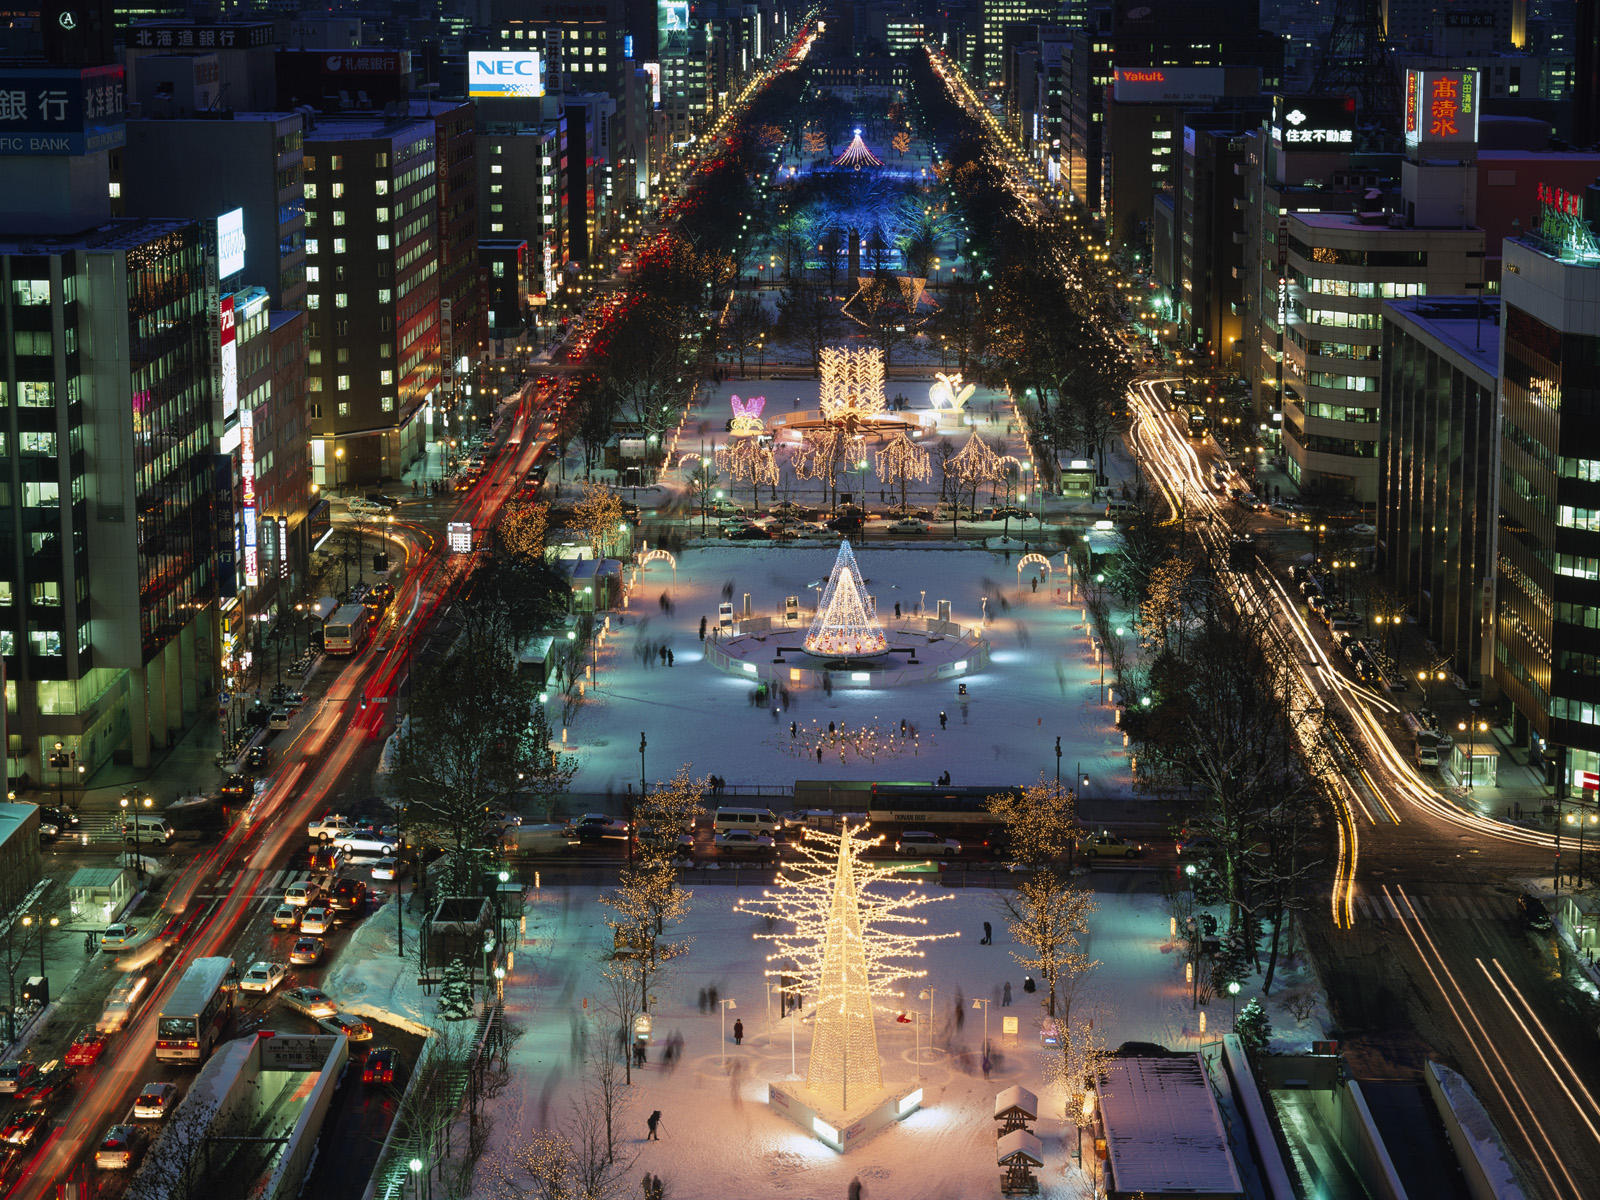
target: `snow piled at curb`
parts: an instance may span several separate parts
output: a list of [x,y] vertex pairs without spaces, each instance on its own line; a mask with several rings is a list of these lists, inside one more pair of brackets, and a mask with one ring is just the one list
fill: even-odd
[[416,960],[411,956],[417,931],[414,925],[407,928],[406,954],[397,953],[395,901],[391,899],[356,928],[328,972],[322,989],[347,1013],[391,1024],[423,1038],[437,1033],[437,998],[424,993],[417,979]]

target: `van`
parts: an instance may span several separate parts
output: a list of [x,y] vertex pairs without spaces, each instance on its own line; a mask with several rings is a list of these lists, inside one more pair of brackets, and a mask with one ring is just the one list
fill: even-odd
[[1125,516],[1130,516],[1139,510],[1139,506],[1131,500],[1119,499],[1112,499],[1107,502],[1106,511],[1106,516],[1110,518]]
[[1420,768],[1435,768],[1439,766],[1440,759],[1438,747],[1431,745],[1419,745],[1417,749],[1417,763]]
[[713,827],[714,834],[721,834],[736,830],[748,830],[754,833],[776,837],[781,823],[773,810],[767,809],[729,807],[716,809]]
[[153,816],[124,816],[123,827],[124,841],[130,845],[164,845],[170,842],[175,832],[164,818]]

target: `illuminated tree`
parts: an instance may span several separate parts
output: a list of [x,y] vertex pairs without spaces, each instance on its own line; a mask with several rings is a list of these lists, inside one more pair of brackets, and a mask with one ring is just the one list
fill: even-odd
[[796,475],[802,479],[813,479],[823,482],[828,494],[830,507],[834,502],[837,477],[840,467],[862,450],[862,443],[842,426],[829,425],[806,432],[792,453],[792,461]]
[[1092,1116],[1095,1084],[1109,1055],[1103,1034],[1087,1020],[1057,1021],[1057,1044],[1044,1050],[1044,1073],[1046,1084],[1060,1089],[1063,1098],[1062,1117],[1079,1125],[1087,1123]]
[[907,131],[902,130],[895,133],[890,143],[898,154],[904,155],[911,149],[911,136]]
[[700,460],[689,475],[687,482],[700,507],[702,519],[702,536],[706,533],[707,510],[713,494],[720,484],[720,478],[713,461]]
[[574,521],[598,557],[603,557],[610,546],[614,545],[625,520],[625,514],[620,497],[610,489],[598,483],[586,481],[581,484],[581,496],[574,508]]
[[779,470],[772,447],[761,438],[743,436],[715,450],[715,460],[718,466],[725,470],[733,482],[749,484],[752,488],[753,507],[759,512],[759,496],[761,485],[775,487],[779,478]]
[[545,551],[549,512],[549,505],[543,502],[529,500],[512,502],[504,506],[494,528],[495,535],[504,551],[513,556],[530,559],[543,558]]
[[1074,887],[1053,872],[1042,871],[1023,881],[1013,892],[1002,895],[1002,902],[1012,939],[1022,948],[1012,951],[1012,956],[1029,974],[1037,974],[1043,986],[1042,1002],[1049,1016],[1057,1016],[1058,1000],[1064,1001],[1061,1017],[1069,1018],[1071,998],[1077,983],[1096,963],[1079,949],[1088,928],[1088,917],[1097,908],[1091,895],[1084,889]]
[[911,440],[903,428],[894,438],[877,451],[874,460],[877,476],[883,483],[899,489],[901,510],[907,506],[907,486],[911,482],[927,483],[931,478],[931,461],[928,452]]
[[882,653],[888,646],[882,627],[871,608],[863,580],[848,540],[841,540],[839,552],[820,600],[818,610],[804,642],[805,648],[812,653],[826,656],[839,655],[866,655]]
[[1076,812],[1076,794],[1042,775],[1039,782],[1024,789],[993,794],[987,798],[987,811],[999,821],[1005,830],[1009,858],[1023,870],[1034,873],[1056,869],[1062,862],[1069,862],[1077,840],[1084,833]]
[[902,1000],[901,984],[927,974],[909,963],[922,960],[926,942],[958,936],[955,932],[929,933],[921,908],[950,897],[929,895],[920,888],[909,888],[893,867],[869,864],[861,852],[884,841],[883,835],[868,837],[861,828],[845,824],[837,835],[807,828],[797,848],[800,857],[783,864],[774,888],[763,892],[760,899],[740,901],[735,910],[783,922],[788,927],[754,935],[772,944],[767,975],[794,978],[803,995],[816,997],[813,1040],[807,1067],[807,1090],[819,1101],[846,1114],[875,1097],[883,1086],[874,1019],[875,998]]
[[808,129],[804,135],[804,145],[807,153],[818,155],[826,153],[828,149],[828,141],[826,133],[819,129]]
[[863,141],[860,130],[856,129],[848,146],[834,161],[833,165],[837,167],[847,167],[858,170],[868,166],[875,167],[882,165],[882,160],[873,154]]
[[975,430],[966,445],[944,464],[945,473],[952,483],[956,502],[952,510],[952,527],[954,533],[958,516],[961,489],[968,489],[975,507],[978,488],[984,483],[997,479],[1001,473],[1001,460]]
[[884,361],[881,352],[874,348],[824,347],[821,353],[821,368],[820,409],[824,420],[845,422],[869,419],[883,412],[886,406],[884,387]]

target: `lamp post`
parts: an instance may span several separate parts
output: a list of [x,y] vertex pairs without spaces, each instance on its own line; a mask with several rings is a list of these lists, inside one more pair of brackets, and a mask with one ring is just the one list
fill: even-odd
[[1236,980],[1230,980],[1226,986],[1230,996],[1231,1019],[1234,1026],[1236,1024],[1236,997],[1240,990],[1240,983]]
[[929,1033],[929,1046],[931,1051],[933,1042],[933,1009],[934,999],[937,991],[936,987],[931,986],[919,992],[919,999],[928,1000],[928,1010],[927,1017]]
[[984,1016],[983,1054],[987,1054],[988,1044],[988,1013],[992,1000],[983,998],[975,998],[971,1004],[974,1009],[982,1008]]
[[1430,682],[1443,682],[1448,676],[1444,670],[1437,668],[1431,668],[1417,672],[1417,677],[1422,693],[1423,706],[1428,707],[1430,696]]
[[1578,827],[1578,883],[1573,884],[1573,892],[1584,886],[1584,826],[1600,826],[1600,813],[1588,813],[1580,808],[1576,813],[1566,813],[1566,824]]
[[1056,762],[1055,773],[1055,780],[1057,791],[1059,791],[1060,777],[1060,767],[1062,756],[1061,736],[1057,735],[1055,739],[1055,758]]
[[147,809],[153,807],[153,798],[136,788],[131,788],[119,798],[119,806],[124,810],[124,841],[126,840],[128,813],[132,811],[135,852],[136,879],[142,882],[145,874],[142,862],[142,846],[140,825],[138,815],[140,808]]

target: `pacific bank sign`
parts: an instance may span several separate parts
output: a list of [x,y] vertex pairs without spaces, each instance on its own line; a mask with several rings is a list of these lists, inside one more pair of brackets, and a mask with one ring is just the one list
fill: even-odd
[[468,52],[469,98],[536,98],[545,95],[541,56],[538,52]]

